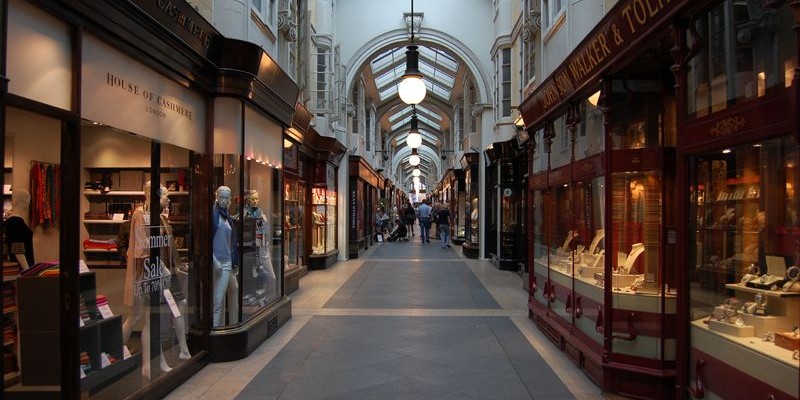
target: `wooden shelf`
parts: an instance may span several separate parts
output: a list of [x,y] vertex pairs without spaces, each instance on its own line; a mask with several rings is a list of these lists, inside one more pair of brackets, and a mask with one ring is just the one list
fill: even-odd
[[[125,196],[129,197],[134,196],[144,196],[144,191],[111,191],[104,193],[100,191],[96,190],[84,190],[83,194],[87,196]],[[172,191],[168,193],[170,196],[175,195],[175,196],[184,195],[189,195],[189,191]]]
[[85,224],[121,224],[125,222],[129,220],[108,220],[88,219],[84,219],[83,222]]
[[118,253],[118,249],[84,249],[83,252],[86,253]]
[[11,282],[15,282],[19,276],[20,275],[3,275],[3,281],[4,283]]
[[745,292],[754,293],[761,293],[769,297],[787,298],[792,297],[800,297],[800,292],[788,292],[767,290],[755,288],[748,287],[740,284],[727,284],[724,286],[728,289]]

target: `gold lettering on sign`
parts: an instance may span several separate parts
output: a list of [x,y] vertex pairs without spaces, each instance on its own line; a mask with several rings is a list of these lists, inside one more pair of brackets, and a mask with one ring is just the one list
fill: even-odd
[[730,135],[738,132],[746,125],[746,120],[741,116],[734,117],[730,117],[724,118],[718,121],[710,128],[709,132],[710,136],[719,137]]
[[622,8],[622,14],[628,23],[628,26],[631,34],[636,33],[636,28],[645,26],[667,5],[673,0],[634,0]]

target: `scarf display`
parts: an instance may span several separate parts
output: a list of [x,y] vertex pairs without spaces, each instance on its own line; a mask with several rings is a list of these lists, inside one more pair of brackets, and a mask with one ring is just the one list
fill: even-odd
[[30,177],[30,192],[32,201],[31,208],[31,229],[43,224],[45,228],[51,227],[55,227],[60,215],[60,190],[61,174],[60,165],[33,161],[31,164]]

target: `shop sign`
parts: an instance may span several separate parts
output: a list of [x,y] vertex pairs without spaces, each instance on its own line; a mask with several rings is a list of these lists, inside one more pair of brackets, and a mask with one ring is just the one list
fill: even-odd
[[641,41],[646,34],[654,31],[672,14],[688,1],[684,0],[620,0],[570,55],[536,90],[531,96],[524,101],[520,108],[527,127],[537,125],[554,109],[560,106],[575,94],[596,81],[601,72],[609,66],[637,41]]
[[192,150],[202,152],[205,148],[205,102],[202,96],[191,91],[104,43],[95,37],[86,34],[83,41],[83,54],[81,99],[82,117],[99,123]]
[[354,178],[351,183],[350,198],[350,235],[354,238],[358,236],[357,227],[357,220],[358,212],[357,214],[358,204],[357,200],[358,196],[358,192],[356,183]]
[[132,2],[158,22],[201,54],[207,55],[214,39],[221,36],[213,26],[209,23],[189,4],[182,0],[132,0]]

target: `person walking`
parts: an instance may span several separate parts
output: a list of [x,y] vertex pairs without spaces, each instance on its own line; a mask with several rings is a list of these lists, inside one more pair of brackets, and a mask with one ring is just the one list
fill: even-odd
[[416,217],[416,211],[411,203],[412,202],[408,202],[404,210],[404,221],[406,225],[409,232],[411,232],[411,236],[415,236],[414,231],[414,225]]
[[429,238],[431,224],[432,208],[428,205],[428,201],[426,198],[418,208],[417,212],[420,226],[422,243],[430,243],[430,236]]
[[451,215],[449,207],[446,203],[439,207],[439,209],[436,215],[437,230],[442,244],[442,248],[450,247],[450,239]]

